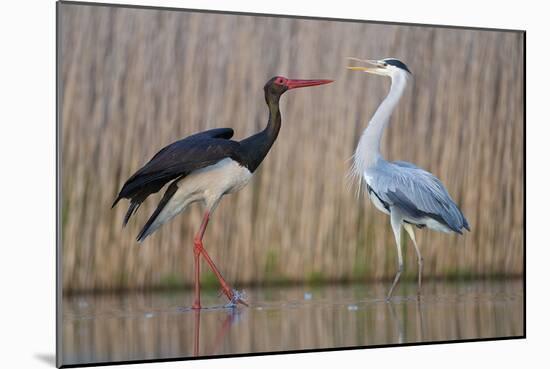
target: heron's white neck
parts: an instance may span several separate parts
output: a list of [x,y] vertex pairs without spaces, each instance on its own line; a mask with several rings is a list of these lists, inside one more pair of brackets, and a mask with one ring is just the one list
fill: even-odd
[[357,175],[362,176],[365,170],[375,165],[378,160],[382,158],[380,151],[380,142],[385,128],[388,122],[392,112],[396,106],[407,84],[408,74],[404,72],[397,72],[391,76],[392,82],[390,90],[388,94],[376,111],[371,119],[367,128],[363,131],[354,155],[354,170]]

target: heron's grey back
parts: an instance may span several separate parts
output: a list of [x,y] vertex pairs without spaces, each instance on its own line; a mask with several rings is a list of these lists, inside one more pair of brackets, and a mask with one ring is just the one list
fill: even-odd
[[407,215],[415,219],[420,219],[424,217],[428,217],[441,223],[457,233],[462,233],[463,228],[470,230],[468,222],[439,179],[430,173],[410,163],[401,161],[397,162],[388,162],[380,159],[377,164],[365,171],[365,178],[370,188],[374,191],[381,201],[385,202],[390,206],[397,207]]

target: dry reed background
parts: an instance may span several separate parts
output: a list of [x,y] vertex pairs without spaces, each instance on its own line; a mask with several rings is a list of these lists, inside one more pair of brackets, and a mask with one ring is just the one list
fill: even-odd
[[[233,127],[239,140],[262,129],[268,120],[262,87],[273,74],[297,78],[331,78],[337,81],[330,85],[289,92],[282,99],[283,126],[278,140],[252,181],[243,191],[223,199],[205,236],[205,245],[230,282],[239,284],[284,281],[375,279],[392,277],[396,267],[395,252],[388,218],[376,210],[364,196],[358,201],[346,178],[352,153],[362,130],[389,87],[388,79],[344,70],[346,55],[367,58],[397,57],[407,63],[415,78],[405,94],[383,139],[383,152],[387,159],[412,161],[439,176],[471,222],[472,232],[462,237],[427,231],[416,232],[425,258],[425,275],[435,277],[518,276],[523,272],[524,185],[523,126],[523,37],[521,33],[194,13],[62,4],[60,15],[61,140],[62,156],[62,283],[65,291],[152,287],[192,282],[192,237],[200,222],[201,210],[197,205],[165,226],[139,247],[134,237],[156,206],[160,194],[147,200],[125,230],[120,227],[126,207],[109,208],[122,183],[161,147],[194,132],[215,127]],[[407,275],[417,272],[413,249],[405,248]]]

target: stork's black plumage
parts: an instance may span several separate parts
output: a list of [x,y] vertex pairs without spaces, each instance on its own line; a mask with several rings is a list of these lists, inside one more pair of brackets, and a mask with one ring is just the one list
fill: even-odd
[[232,128],[217,128],[195,134],[173,143],[163,148],[147,163],[127,180],[114,202],[113,207],[123,198],[131,199],[131,203],[124,220],[125,226],[131,216],[148,196],[159,191],[167,183],[175,179],[180,180],[193,171],[212,165],[225,158],[231,158],[236,161],[240,161],[240,146],[238,142],[230,140],[234,133]]
[[265,99],[269,109],[269,119],[266,128],[262,131],[239,142],[231,139],[234,133],[231,128],[217,128],[192,135],[166,146],[126,181],[112,205],[113,207],[123,198],[130,200],[130,205],[123,221],[124,226],[148,196],[159,191],[167,184],[169,185],[156,209],[138,235],[138,241],[142,241],[162,225],[186,209],[188,205],[194,202],[202,202],[207,209],[199,231],[195,238],[195,299],[194,308],[200,308],[199,287],[199,255],[203,256],[220,281],[223,291],[232,302],[243,302],[236,291],[230,289],[203,247],[202,240],[210,215],[223,195],[239,190],[246,185],[271,148],[278,135],[281,124],[281,116],[279,108],[279,101],[282,94],[289,89],[324,84],[332,81],[326,80],[292,80],[281,77],[274,77],[264,85]]

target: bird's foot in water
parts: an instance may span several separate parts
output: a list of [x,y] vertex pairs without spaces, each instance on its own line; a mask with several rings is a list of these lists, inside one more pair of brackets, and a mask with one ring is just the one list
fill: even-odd
[[246,301],[246,294],[244,290],[240,291],[239,291],[235,289],[226,288],[222,288],[221,292],[220,290],[220,294],[225,294],[230,301],[224,306],[227,307],[235,307],[239,304],[241,304],[248,307],[248,303]]

